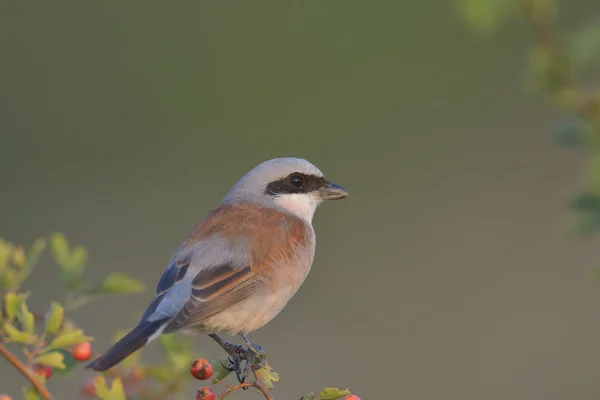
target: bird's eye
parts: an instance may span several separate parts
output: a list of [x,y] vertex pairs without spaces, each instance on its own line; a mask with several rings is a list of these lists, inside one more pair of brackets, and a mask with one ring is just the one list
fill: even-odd
[[301,188],[302,187],[304,183],[304,179],[302,176],[296,175],[291,175],[289,179],[291,185],[297,188]]

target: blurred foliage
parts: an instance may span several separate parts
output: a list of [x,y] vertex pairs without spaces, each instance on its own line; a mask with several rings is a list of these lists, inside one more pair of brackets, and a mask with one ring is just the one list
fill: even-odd
[[529,29],[533,39],[529,49],[529,77],[533,86],[550,100],[565,117],[566,122],[560,125],[557,138],[562,145],[579,148],[586,152],[588,161],[582,179],[580,192],[575,196],[570,205],[575,217],[573,231],[576,235],[583,236],[598,232],[600,228],[600,89],[597,84],[597,68],[600,64],[600,15],[592,16],[573,32],[563,33],[559,23],[560,11],[558,7],[569,3],[556,0],[459,0],[457,6],[465,22],[476,32],[490,34],[498,31],[508,23],[512,21],[524,23]]
[[[143,283],[122,273],[110,273],[95,286],[87,287],[83,279],[88,257],[87,250],[81,246],[71,246],[63,234],[57,233],[48,238],[38,239],[28,248],[0,239],[0,355],[7,359],[31,384],[23,388],[23,397],[27,400],[52,399],[45,385],[46,380],[55,375],[67,377],[83,362],[90,360],[93,356],[90,344],[95,339],[85,334],[68,316],[69,312],[104,296],[140,293],[145,290]],[[135,352],[117,365],[83,384],[80,392],[83,397],[104,400],[163,400],[181,394],[191,379],[190,365],[194,359],[190,338],[175,334],[159,336],[158,341],[163,350],[163,358],[159,364],[149,365],[141,361],[139,352]],[[32,293],[22,290],[22,285],[34,270],[48,246],[66,295],[62,301],[51,301],[45,313],[39,313],[30,309],[28,303]],[[226,358],[210,361],[213,368],[213,384],[225,385],[228,389],[217,398],[223,399],[237,389],[246,389],[250,387],[263,388],[265,398],[270,399],[268,392],[279,379],[279,375],[267,364],[254,372],[258,382],[230,387],[221,382],[232,372],[225,366],[229,363]],[[305,399],[338,399],[350,392],[326,388],[317,398],[312,394]],[[115,334],[113,341],[119,340],[127,332],[121,331]],[[16,349],[20,351],[20,357],[15,354]],[[4,400],[11,397],[0,396]]]

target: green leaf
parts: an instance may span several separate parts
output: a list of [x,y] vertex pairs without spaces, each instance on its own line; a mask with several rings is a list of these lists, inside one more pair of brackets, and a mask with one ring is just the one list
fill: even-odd
[[100,284],[97,290],[98,292],[108,294],[125,294],[140,293],[145,290],[145,285],[140,281],[130,277],[122,273],[112,273],[107,276]]
[[19,330],[10,323],[5,323],[3,327],[4,332],[10,341],[21,344],[28,344],[34,342],[36,339],[36,337],[26,332],[23,332]]
[[280,378],[278,373],[275,372],[269,365],[265,363],[265,365],[257,371],[257,373],[260,377],[264,384],[267,388],[272,389],[274,385],[273,386],[273,382],[278,382]]
[[228,363],[228,358],[214,360],[210,361],[213,370],[213,377],[212,382],[213,384],[223,380],[233,371],[231,371],[225,367]]
[[96,396],[101,400],[126,400],[126,398],[122,382],[119,378],[115,378],[112,383],[112,385],[109,389],[104,378],[96,378]]
[[30,386],[32,387],[25,387],[23,388],[23,392],[24,400],[40,400],[40,396],[39,396],[37,391],[34,387]]
[[13,248],[12,257],[13,263],[19,268],[25,267],[26,263],[25,252],[22,246],[16,246]]
[[33,313],[29,311],[27,304],[23,301],[20,306],[20,313],[18,314],[18,318],[22,326],[24,331],[32,335],[35,331],[35,319]]
[[22,301],[19,295],[15,293],[10,292],[5,295],[4,308],[8,318],[8,321],[13,321],[16,316],[18,310]]
[[5,290],[12,287],[18,280],[18,276],[16,272],[12,269],[8,268],[1,272],[0,273],[0,290],[4,291]]
[[60,375],[64,376],[67,375],[82,364],[74,359],[70,351],[65,349],[52,350],[58,353],[60,353],[63,357],[63,361],[65,365],[65,369],[56,369],[55,371],[56,375]]
[[65,369],[66,367],[64,360],[64,356],[61,352],[54,351],[39,356],[35,358],[35,362],[55,368],[60,369]]
[[11,250],[11,245],[2,238],[0,238],[0,270],[4,269],[6,266],[8,262]]
[[324,388],[319,394],[319,400],[335,400],[340,398],[344,396],[351,395],[351,393],[348,389],[334,388]]
[[61,269],[65,266],[69,264],[70,259],[69,244],[65,236],[61,233],[56,233],[50,238],[51,244],[51,248],[53,257],[55,261]]
[[307,395],[302,397],[300,400],[314,400],[314,395],[315,397],[314,393],[310,393]]
[[30,247],[27,253],[27,263],[31,268],[37,263],[41,254],[45,249],[47,245],[46,240],[40,238],[35,240],[33,244]]
[[45,328],[44,332],[47,334],[53,334],[57,333],[61,326],[64,318],[64,309],[60,304],[56,302],[52,302],[50,308],[45,315]]
[[70,251],[69,244],[65,236],[60,233],[56,233],[51,238],[51,247],[53,256],[61,272],[61,277],[69,290],[75,290],[81,286],[81,281],[80,279],[87,260],[87,253],[84,247],[78,247]]
[[70,263],[73,265],[82,266],[86,264],[87,262],[88,256],[87,251],[84,247],[80,246],[79,246],[74,249],[73,250],[70,256]]
[[50,350],[64,348],[68,347],[73,346],[79,343],[93,340],[93,337],[89,337],[84,335],[82,330],[76,329],[77,330],[70,331],[55,337],[53,341],[45,349],[45,351]]
[[507,22],[509,18],[517,14],[519,10],[519,5],[518,0],[458,0],[457,4],[464,20],[474,30],[478,32],[486,33],[494,31],[498,29]]

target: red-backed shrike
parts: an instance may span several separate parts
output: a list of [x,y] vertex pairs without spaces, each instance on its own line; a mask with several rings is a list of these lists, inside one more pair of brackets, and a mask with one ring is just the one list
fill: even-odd
[[[248,367],[250,352],[262,349],[248,338],[247,334],[265,325],[277,315],[300,287],[310,270],[315,252],[315,233],[312,226],[313,213],[322,201],[345,198],[349,194],[341,187],[328,181],[320,170],[306,160],[294,158],[279,158],[264,162],[251,170],[234,185],[217,208],[213,209],[192,231],[176,251],[157,285],[156,294],[137,326],[87,367],[101,372],[110,368],[161,334],[179,331],[186,333],[207,333],[233,356],[242,354]],[[229,343],[220,336],[219,331],[240,335],[247,345],[247,349]],[[239,370],[239,358],[235,367]]]

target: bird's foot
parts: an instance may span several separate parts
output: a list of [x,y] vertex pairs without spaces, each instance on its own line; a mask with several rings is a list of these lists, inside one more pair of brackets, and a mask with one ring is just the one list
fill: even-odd
[[[262,347],[252,341],[245,335],[240,335],[246,343],[247,347],[246,347],[229,342],[217,334],[211,334],[210,336],[229,354],[228,361],[226,368],[231,371],[236,373],[236,377],[240,383],[244,383],[245,379],[251,374],[253,368],[258,369],[262,368],[266,362],[266,356]],[[245,361],[244,367],[242,369],[242,361]]]

